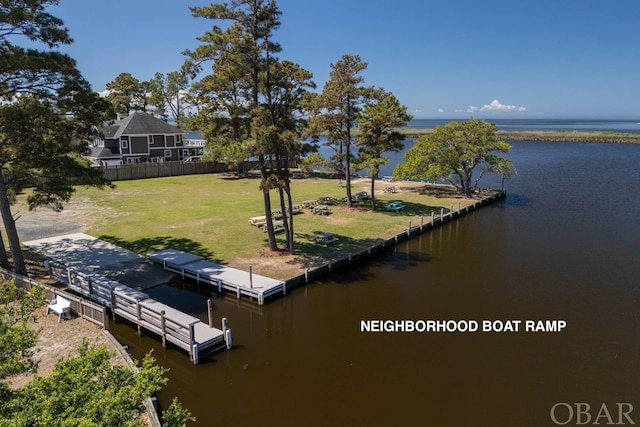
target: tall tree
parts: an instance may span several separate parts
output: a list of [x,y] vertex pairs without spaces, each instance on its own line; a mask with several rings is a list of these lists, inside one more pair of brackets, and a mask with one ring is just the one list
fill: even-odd
[[405,136],[395,129],[407,124],[412,118],[407,112],[406,106],[401,105],[398,99],[391,93],[379,89],[365,106],[357,120],[360,132],[354,144],[359,147],[358,158],[358,166],[362,169],[368,169],[371,180],[371,206],[375,211],[375,181],[379,176],[380,165],[389,163],[389,158],[383,156],[384,153],[401,151],[404,147]]
[[[189,57],[184,66],[194,77],[202,68],[202,64],[208,61],[213,62],[212,73],[193,85],[200,104],[205,106],[201,110],[202,115],[213,119],[213,123],[205,128],[211,132],[211,139],[238,152],[238,148],[246,149],[246,157],[254,156],[258,159],[261,178],[260,188],[263,194],[269,249],[277,250],[272,217],[270,191],[288,186],[278,173],[278,162],[285,158],[283,154],[296,131],[291,127],[295,121],[283,119],[283,101],[278,96],[287,91],[279,86],[284,81],[278,77],[278,73],[287,66],[280,65],[274,55],[281,51],[280,45],[273,41],[273,32],[279,28],[279,17],[281,13],[273,0],[232,0],[228,3],[219,3],[204,7],[190,7],[194,16],[228,22],[226,28],[215,26],[199,39],[202,43],[196,50],[184,52]],[[298,107],[290,107],[290,113]],[[292,236],[287,232],[288,240]]]
[[321,95],[315,99],[313,115],[310,125],[312,132],[326,134],[328,138],[328,144],[337,147],[335,159],[339,164],[344,165],[344,172],[346,183],[347,206],[352,207],[351,186],[351,173],[353,129],[357,126],[357,119],[363,106],[373,94],[373,88],[362,86],[364,79],[360,73],[366,69],[368,64],[362,61],[358,55],[344,55],[339,61],[331,65],[330,79],[325,83]]
[[107,83],[106,88],[111,92],[105,97],[113,105],[113,109],[120,115],[127,116],[133,111],[146,111],[149,101],[149,95],[151,87],[150,82],[141,82],[129,73],[121,73],[111,82]]
[[272,66],[270,91],[266,94],[268,110],[270,114],[269,126],[261,127],[272,134],[269,138],[272,142],[272,158],[275,162],[273,173],[275,177],[275,185],[279,194],[287,248],[291,254],[295,254],[293,226],[293,203],[290,182],[290,171],[289,166],[293,160],[298,160],[313,149],[309,144],[302,143],[303,131],[306,127],[304,101],[308,89],[316,87],[312,80],[312,74],[298,65],[289,61],[275,62]]
[[175,122],[177,127],[180,128],[184,127],[185,111],[189,105],[187,98],[187,90],[189,86],[189,79],[185,72],[174,71],[167,74],[156,73],[153,79],[149,82],[150,86],[150,104],[154,109],[155,114],[166,120],[168,119],[168,111]]
[[[510,174],[514,170],[508,159],[497,156],[494,152],[507,153],[511,146],[497,138],[497,125],[478,119],[472,119],[461,123],[453,121],[443,126],[438,126],[430,134],[421,136],[411,148],[405,153],[404,158],[405,163],[398,165],[394,171],[394,176],[401,179],[405,178],[437,180],[442,178],[447,179],[464,193],[465,197],[469,197],[476,190],[479,181],[485,173],[494,171],[505,174]],[[474,170],[480,169],[474,182],[473,178]]]
[[[97,171],[92,171],[79,157],[88,147],[74,142],[90,136],[93,126],[109,117],[108,103],[97,96],[80,74],[73,59],[58,52],[20,48],[14,40],[24,38],[53,47],[72,42],[61,20],[45,12],[47,6],[57,4],[57,1],[13,0],[2,2],[0,9],[0,123],[0,211],[13,257],[15,272],[26,275],[25,263],[10,206],[14,196],[26,185],[33,185],[35,189],[28,199],[30,207],[49,206],[58,209],[71,195],[73,183],[105,184]],[[6,264],[7,259],[0,259],[0,263]]]

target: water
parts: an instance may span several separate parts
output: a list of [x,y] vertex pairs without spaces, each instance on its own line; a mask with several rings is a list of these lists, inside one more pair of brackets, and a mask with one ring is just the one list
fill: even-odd
[[[162,349],[157,339],[137,336],[133,329],[118,322],[112,331],[138,359],[152,347],[160,363],[171,369],[169,386],[159,394],[163,406],[176,394],[198,419],[198,425],[235,425],[376,426],[401,425],[508,427],[552,425],[549,410],[557,402],[585,402],[598,409],[605,402],[614,413],[616,402],[630,402],[635,406],[634,421],[640,420],[640,371],[639,266],[640,175],[635,172],[640,161],[640,146],[514,141],[509,155],[519,171],[507,184],[507,201],[489,206],[373,258],[370,262],[335,274],[262,307],[240,303],[232,298],[215,298],[216,317],[228,316],[234,335],[234,348],[201,365],[192,366],[183,352]],[[559,333],[360,333],[361,319],[448,319],[495,320],[562,319],[569,325]],[[160,287],[152,297],[194,309],[204,319],[206,295]]]
[[[592,131],[609,132],[640,133],[640,118],[623,120],[619,119],[519,119],[490,118],[486,121],[488,121],[496,124],[500,130],[509,131],[537,131],[541,130],[552,131]],[[407,128],[430,128],[443,125],[454,119],[415,119],[407,125]],[[456,119],[455,120],[461,121],[465,119]]]
[[[485,119],[496,124],[499,130],[510,131],[583,131],[616,132],[636,134],[640,134],[640,119],[613,119],[497,119]],[[396,164],[402,161],[404,153],[414,144],[416,138],[407,138],[404,143],[404,149],[398,152],[389,152],[384,155],[390,159],[388,163],[380,166],[380,177],[392,175]],[[441,126],[453,120],[462,121],[466,119],[414,119],[405,127],[409,129],[431,129],[437,126]],[[327,159],[334,154],[334,150],[324,145],[325,138],[320,138],[319,152]],[[359,175],[367,175],[367,171],[359,171]]]

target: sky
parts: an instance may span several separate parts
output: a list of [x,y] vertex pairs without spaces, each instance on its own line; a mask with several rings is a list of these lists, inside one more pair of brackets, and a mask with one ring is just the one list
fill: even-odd
[[[415,118],[499,117],[504,118],[623,118],[640,119],[640,32],[638,24],[640,1],[636,0],[482,0],[277,0],[277,6],[282,12],[280,28],[274,34],[283,49],[278,58],[290,60],[312,72],[319,91],[330,75],[330,66],[346,54],[358,55],[369,65],[362,74],[366,85],[381,87],[394,94]],[[79,69],[98,93],[120,73],[128,72],[140,80],[148,80],[157,72],[167,73],[179,69],[184,61],[183,50],[198,47],[197,38],[217,23],[203,18],[193,18],[187,6],[204,6],[212,2],[193,0],[60,0],[60,4],[50,8],[50,13],[62,19],[74,40],[73,44],[59,49],[76,59]]]

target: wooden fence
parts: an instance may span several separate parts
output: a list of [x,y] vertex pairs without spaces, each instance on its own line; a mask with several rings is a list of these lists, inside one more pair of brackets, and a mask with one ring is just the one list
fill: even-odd
[[[103,173],[103,177],[111,181],[135,180],[140,179],[187,175],[216,173],[235,172],[237,168],[230,168],[227,164],[215,162],[174,162],[152,163],[129,164],[114,166],[103,166],[99,167]],[[248,172],[257,169],[259,165],[257,161],[244,161],[241,170]],[[297,167],[297,163],[292,161],[289,165],[290,168]],[[266,165],[273,166],[268,160]]]
[[5,280],[13,279],[16,286],[28,292],[30,292],[34,286],[44,287],[46,290],[46,300],[50,301],[54,299],[59,295],[63,297],[71,302],[71,311],[80,317],[102,327],[107,331],[109,328],[109,320],[107,308],[88,300],[81,298],[74,294],[51,287],[40,284],[26,277],[19,275],[7,270],[0,268],[0,275]]
[[113,166],[105,166],[100,168],[105,178],[111,181],[131,180],[152,178],[185,175],[215,173],[228,172],[229,168],[226,164],[211,162],[165,162],[163,163],[147,163]]

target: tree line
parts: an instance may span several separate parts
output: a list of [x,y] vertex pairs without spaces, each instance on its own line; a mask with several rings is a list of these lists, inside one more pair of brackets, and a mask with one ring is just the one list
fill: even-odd
[[[271,212],[276,205],[284,214],[285,249],[295,254],[294,233],[293,202],[290,165],[306,158],[318,162],[318,146],[321,135],[334,152],[327,161],[335,172],[346,181],[346,206],[352,207],[351,179],[355,171],[365,170],[371,179],[371,208],[375,209],[375,183],[381,165],[389,162],[386,153],[404,149],[404,136],[395,130],[413,119],[394,94],[382,88],[365,85],[362,74],[368,65],[357,55],[344,55],[332,65],[329,79],[318,93],[311,72],[292,61],[278,58],[283,49],[276,39],[281,13],[274,0],[237,0],[189,8],[194,18],[213,20],[211,29],[198,38],[199,46],[182,52],[186,59],[180,70],[165,74],[157,73],[150,81],[140,81],[129,73],[122,73],[106,86],[110,93],[103,99],[93,92],[71,57],[52,50],[25,49],[14,43],[19,38],[40,42],[51,49],[73,42],[62,21],[45,12],[45,6],[57,4],[57,0],[13,0],[1,3],[0,15],[0,162],[3,178],[0,182],[0,209],[16,272],[27,275],[10,205],[26,185],[35,188],[27,199],[30,208],[44,206],[59,210],[72,194],[73,184],[110,185],[81,158],[89,148],[75,141],[90,140],[96,131],[96,125],[137,110],[151,112],[168,120],[170,115],[177,125],[197,129],[205,136],[207,158],[241,168],[243,159],[258,159],[269,250],[278,250]],[[508,145],[495,137],[495,127],[480,121],[471,121],[458,130],[447,127],[421,139],[405,157],[406,163],[396,169],[395,176],[417,179],[450,178],[468,197],[475,187],[471,183],[471,176],[477,165],[482,168],[480,177],[486,172],[513,173],[512,166],[491,152],[508,150]],[[0,265],[9,267],[9,258],[0,240]],[[440,156],[435,156],[429,141],[443,150]]]
[[[281,13],[274,0],[236,0],[189,8],[194,18],[213,20],[212,28],[200,37],[198,47],[183,51],[186,59],[180,70],[166,74],[158,73],[150,81],[142,82],[124,72],[107,85],[109,96],[101,99],[79,72],[73,59],[56,49],[73,41],[61,20],[46,11],[58,0],[7,0],[0,3],[0,209],[5,235],[0,235],[0,266],[28,275],[11,206],[24,188],[32,187],[27,200],[30,209],[44,206],[59,211],[72,195],[75,185],[110,186],[82,157],[88,153],[88,144],[78,143],[98,136],[96,126],[136,110],[147,111],[203,132],[209,158],[240,166],[245,158],[258,158],[269,249],[278,251],[271,211],[277,205],[284,214],[285,249],[295,254],[294,237],[293,203],[290,164],[304,158],[317,162],[320,137],[334,150],[328,162],[345,179],[347,206],[352,207],[351,180],[354,170],[366,170],[371,180],[371,209],[375,209],[375,183],[381,165],[389,162],[386,153],[403,149],[404,136],[395,130],[412,119],[396,96],[382,88],[365,85],[362,74],[368,65],[357,55],[344,55],[331,65],[330,78],[318,93],[312,73],[293,61],[278,58],[282,49],[276,38]],[[91,409],[91,396],[104,397],[101,391],[87,390],[88,383],[73,372],[83,372],[104,364],[104,355],[84,347],[80,352],[81,361],[60,365],[57,375],[76,388],[65,392],[44,379],[20,393],[10,392],[3,381],[10,375],[35,368],[29,350],[35,338],[23,328],[35,300],[27,300],[3,284],[0,300],[0,417],[20,416],[23,424],[32,424],[34,410],[50,408],[55,402],[38,392],[47,389],[54,396],[87,392],[79,397]],[[480,165],[483,172],[513,173],[512,164],[490,153],[509,150],[506,144],[495,137],[495,126],[477,120],[448,126],[418,141],[405,157],[406,163],[396,169],[395,176],[419,179],[448,177],[469,196],[477,184],[471,182],[471,172]],[[127,405],[135,405],[139,396],[152,392],[162,383],[161,372],[143,368],[144,376],[137,380],[119,371],[100,370],[107,386],[116,380],[127,393]],[[90,420],[91,412],[77,413],[77,422],[86,425],[137,425],[121,401],[108,401],[120,421]],[[179,408],[173,415],[181,426],[190,416]],[[49,413],[51,426],[65,413]],[[43,48],[20,47],[21,39]],[[12,263],[4,243],[8,241]],[[0,419],[0,425],[15,422]]]

